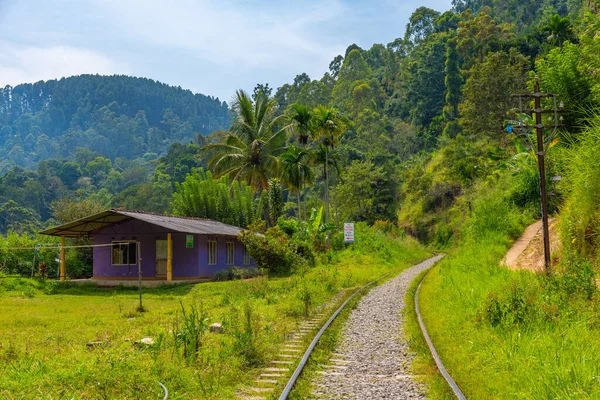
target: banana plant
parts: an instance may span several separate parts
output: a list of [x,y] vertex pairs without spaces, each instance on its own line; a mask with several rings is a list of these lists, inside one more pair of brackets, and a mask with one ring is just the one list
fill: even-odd
[[319,210],[312,208],[309,219],[305,222],[301,222],[300,226],[300,230],[308,241],[309,239],[316,248],[324,248],[326,240],[326,233],[329,232],[334,231],[338,228],[333,224],[324,222],[324,206],[321,206]]

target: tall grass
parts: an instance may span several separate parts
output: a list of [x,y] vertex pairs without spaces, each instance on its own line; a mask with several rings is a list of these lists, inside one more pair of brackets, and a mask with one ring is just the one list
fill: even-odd
[[[479,187],[473,204],[473,209],[463,227],[463,240],[456,250],[433,270],[424,283],[421,292],[421,309],[432,338],[447,368],[468,398],[489,399],[515,399],[600,398],[600,301],[597,294],[593,265],[586,259],[574,256],[564,260],[568,265],[562,266],[551,278],[527,272],[514,272],[499,266],[499,262],[527,222],[519,210],[508,205],[504,186],[500,183],[492,187]],[[432,398],[446,398],[447,392],[435,378],[431,378]],[[416,350],[423,354],[424,350],[417,345]]]
[[[201,398],[206,399],[234,399],[237,388],[252,384],[262,365],[276,354],[287,333],[317,307],[331,299],[341,290],[362,285],[387,272],[405,268],[427,257],[431,254],[412,239],[388,237],[362,224],[356,224],[356,244],[328,253],[316,266],[287,277],[268,277],[146,290],[144,294],[145,313],[136,313],[137,291],[120,288],[105,290],[19,278],[0,279],[0,399],[99,398],[162,398],[158,380],[168,388],[171,399]],[[214,322],[222,322],[222,333],[206,332],[206,326]],[[154,338],[155,344],[146,347],[133,344],[145,337]],[[98,346],[86,346],[91,342],[101,342]]]
[[590,119],[590,126],[578,136],[578,143],[572,147],[564,150],[563,159],[563,164],[565,171],[565,175],[562,181],[563,190],[567,193],[567,199],[562,209],[560,218],[561,226],[561,236],[568,252],[576,252],[583,256],[593,258],[597,257],[600,244],[600,114]]

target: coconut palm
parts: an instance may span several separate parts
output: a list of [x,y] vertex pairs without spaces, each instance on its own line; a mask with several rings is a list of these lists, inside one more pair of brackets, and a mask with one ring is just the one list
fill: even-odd
[[308,107],[294,102],[289,109],[288,119],[290,122],[290,126],[291,130],[296,137],[299,143],[304,147],[307,145],[309,137],[311,136],[312,124],[312,110]]
[[[254,101],[246,92],[238,90],[232,106],[235,115],[230,128],[219,142],[206,145],[200,151],[210,156],[208,167],[214,170],[216,177],[229,175],[231,179],[245,182],[252,188],[253,192],[261,193],[268,188],[269,178],[278,176],[280,171],[278,156],[285,148],[287,126],[281,127],[282,116],[276,117],[275,112],[276,102],[262,92],[258,93]],[[265,221],[268,221],[268,208],[265,202],[263,209]]]
[[203,147],[201,151],[210,155],[208,166],[213,169],[217,177],[228,175],[234,180],[243,181],[252,187],[254,192],[260,192],[268,187],[268,178],[279,175],[279,162],[277,156],[283,151],[286,137],[286,127],[280,128],[281,116],[275,118],[275,101],[261,92],[256,97],[255,102],[244,90],[238,90],[232,107],[235,114],[231,127],[218,143],[212,143]]
[[280,157],[279,161],[281,166],[281,176],[282,180],[290,189],[296,193],[297,197],[298,215],[297,213],[298,219],[301,219],[301,192],[305,184],[309,184],[313,182],[314,176],[313,172],[309,164],[311,160],[311,153],[304,149],[294,146],[289,146],[286,150]]
[[325,197],[325,214],[326,222],[329,223],[330,212],[329,207],[329,174],[328,170],[329,158],[329,151],[335,148],[341,136],[345,131],[349,125],[349,121],[344,117],[339,114],[338,110],[321,105],[314,109],[313,114],[313,134],[315,139],[318,139],[323,147],[325,157],[324,162],[325,184],[324,199]]

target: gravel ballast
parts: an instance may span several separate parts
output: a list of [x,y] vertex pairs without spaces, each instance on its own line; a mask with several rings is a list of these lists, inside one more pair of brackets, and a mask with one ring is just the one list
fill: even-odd
[[405,306],[404,298],[411,283],[416,276],[439,260],[442,256],[437,256],[406,270],[391,280],[373,289],[361,299],[356,309],[353,310],[342,331],[342,338],[331,358],[330,363],[315,383],[315,397],[322,399],[425,399],[424,388],[410,376],[410,364],[414,356],[409,351],[408,344],[404,334],[402,310]]

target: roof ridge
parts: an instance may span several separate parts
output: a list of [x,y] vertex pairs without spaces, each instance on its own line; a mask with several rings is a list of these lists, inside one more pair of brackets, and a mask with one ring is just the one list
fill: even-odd
[[223,222],[208,218],[193,217],[185,216],[180,216],[169,214],[165,214],[148,211],[140,210],[130,210],[119,208],[112,208],[107,211],[118,212],[130,213],[137,214],[143,214],[157,216],[168,217],[182,219],[192,220],[205,221],[223,223]]

